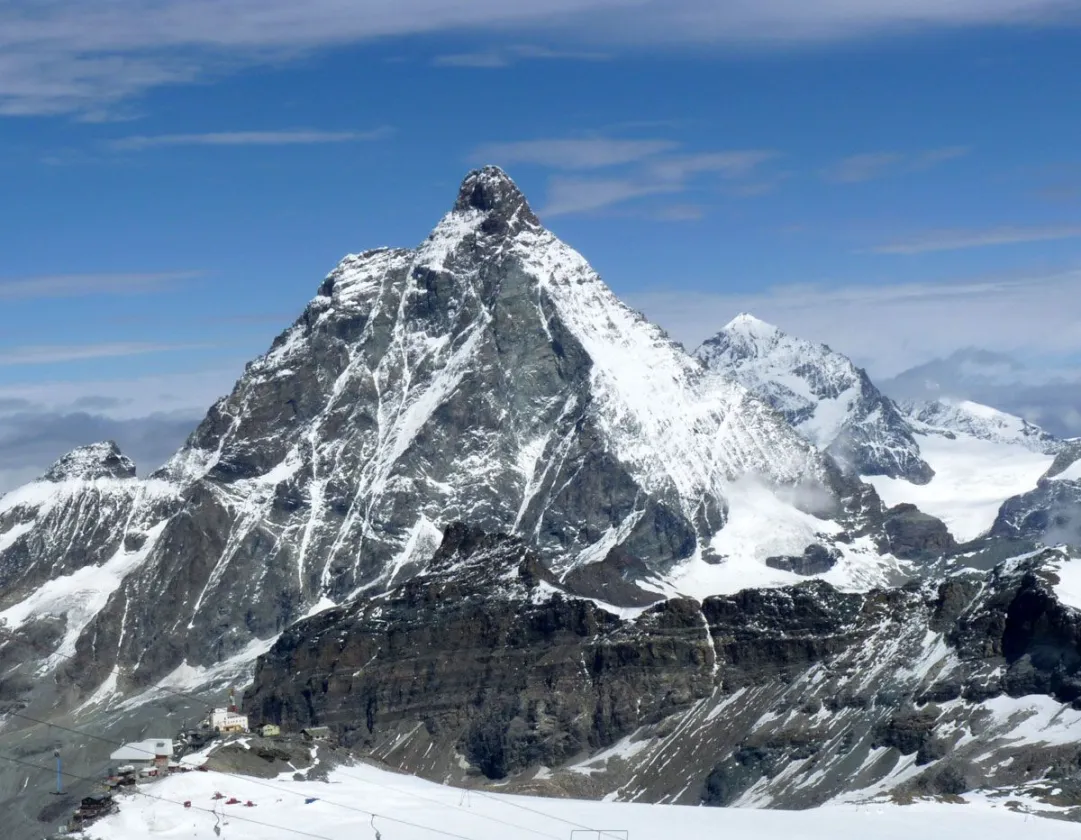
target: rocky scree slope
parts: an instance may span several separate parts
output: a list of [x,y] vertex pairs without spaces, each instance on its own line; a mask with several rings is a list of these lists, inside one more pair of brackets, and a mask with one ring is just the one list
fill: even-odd
[[379,598],[324,613],[290,628],[261,660],[244,704],[256,717],[294,727],[328,724],[344,744],[396,767],[435,779],[474,783],[479,778],[509,780],[519,789],[654,801],[806,807],[860,791],[943,794],[990,787],[1018,788],[1046,777],[1081,805],[1081,613],[1060,603],[1054,591],[1063,555],[1052,550],[1002,564],[989,573],[970,571],[940,581],[866,593],[841,593],[823,582],[695,600],[671,599],[623,618],[563,591],[536,554],[519,539],[452,525],[430,569]]
[[44,620],[76,659],[61,670],[85,693],[110,678],[120,691],[147,685],[182,668],[205,667],[256,648],[328,598],[338,604],[386,590],[422,571],[452,520],[521,536],[549,568],[564,575],[618,553],[625,578],[661,577],[689,559],[711,559],[711,541],[728,520],[733,482],[747,475],[808,502],[815,515],[866,528],[880,508],[873,490],[846,477],[742,385],[708,373],[656,327],[618,301],[582,257],[544,229],[511,179],[491,166],[466,177],[452,210],[415,250],[381,249],[347,257],[327,278],[303,314],[212,408],[180,452],[145,482],[131,477],[130,464],[106,446],[71,455],[44,479],[1,499],[0,574],[5,575],[8,630],[18,636]]
[[891,476],[924,485],[933,477],[933,470],[922,459],[911,429],[893,402],[878,391],[863,369],[856,367],[848,358],[824,345],[794,337],[748,314],[740,314],[693,354],[711,370],[727,378],[734,378],[776,409],[811,443],[835,457],[840,464],[856,474]]

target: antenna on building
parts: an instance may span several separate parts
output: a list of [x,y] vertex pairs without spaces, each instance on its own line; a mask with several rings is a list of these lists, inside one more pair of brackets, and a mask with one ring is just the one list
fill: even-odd
[[236,713],[238,710],[235,701],[235,691],[233,687],[230,687],[228,691],[229,700],[228,707],[228,711],[231,713]]

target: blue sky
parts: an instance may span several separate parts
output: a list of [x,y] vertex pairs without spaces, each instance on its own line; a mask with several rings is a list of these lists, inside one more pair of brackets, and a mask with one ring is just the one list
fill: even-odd
[[549,227],[585,254],[618,293],[690,346],[746,308],[806,337],[825,340],[885,377],[970,344],[1012,353],[1056,374],[1073,370],[1081,347],[1081,3],[1046,0],[940,0],[706,2],[702,0],[542,0],[517,6],[483,0],[310,1],[260,0],[54,0],[46,5],[15,0],[0,6],[0,301],[0,488],[30,476],[90,431],[132,436],[143,459],[156,460],[298,312],[342,254],[375,246],[417,244],[452,203],[459,180],[476,163],[499,163],[517,180]]

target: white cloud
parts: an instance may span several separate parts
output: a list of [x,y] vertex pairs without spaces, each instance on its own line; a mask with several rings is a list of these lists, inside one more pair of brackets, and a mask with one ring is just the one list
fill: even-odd
[[881,177],[893,169],[905,158],[901,154],[890,152],[878,152],[853,155],[839,161],[834,165],[826,170],[824,174],[827,180],[843,183],[858,183]]
[[169,146],[268,146],[324,144],[373,141],[385,139],[393,135],[393,130],[387,126],[371,130],[359,131],[281,130],[277,131],[239,131],[159,135],[136,135],[110,141],[109,146],[118,150],[140,150],[149,148]]
[[860,183],[904,172],[917,172],[929,170],[944,163],[964,157],[971,151],[968,146],[952,146],[913,153],[903,153],[892,151],[881,151],[858,154],[843,158],[824,170],[823,175],[826,180],[842,183]]
[[32,345],[0,348],[0,366],[8,367],[47,364],[97,359],[126,357],[156,353],[204,348],[208,345],[192,344],[171,344],[132,342],[112,342],[108,343],[77,345]]
[[1061,358],[1081,353],[1081,270],[1046,276],[981,279],[957,282],[875,285],[774,287],[754,294],[725,294],[701,292],[649,291],[625,295],[628,302],[667,330],[690,348],[714,334],[739,312],[748,311],[799,336],[826,343],[866,365],[874,376],[886,377],[966,347]]
[[546,204],[541,212],[543,216],[549,217],[594,211],[645,196],[682,191],[682,185],[670,183],[652,183],[631,179],[582,179],[556,178],[549,182]]
[[482,69],[494,69],[507,67],[521,61],[536,60],[604,61],[610,58],[609,53],[566,50],[559,50],[546,47],[522,44],[522,45],[502,46],[488,50],[440,55],[432,59],[432,64],[436,66]]
[[834,42],[932,28],[1074,22],[1078,4],[1056,0],[761,0],[539,0],[528,3],[509,3],[504,0],[309,0],[301,4],[290,0],[113,0],[107,3],[82,0],[52,0],[44,12],[40,0],[9,0],[0,6],[0,114],[101,113],[104,107],[162,85],[187,82],[253,64],[292,60],[308,51],[388,37],[441,32],[490,32],[505,40],[511,34],[543,35],[563,51],[579,52],[628,46],[674,48],[686,45],[772,49],[783,46]]
[[173,413],[202,414],[219,398],[228,393],[243,371],[245,360],[238,360],[205,370],[180,373],[160,374],[124,379],[77,380],[72,379],[48,380],[0,385],[0,414],[30,411],[58,413],[70,413],[89,410],[115,420],[137,419],[156,413]]
[[153,293],[173,287],[178,283],[200,277],[200,272],[181,272],[135,273],[98,273],[36,276],[5,279],[0,279],[0,300],[24,300],[79,297],[101,295],[123,295]]
[[488,144],[479,148],[472,156],[474,163],[494,163],[505,165],[521,163],[566,170],[589,170],[631,163],[675,149],[679,144],[669,140],[634,140],[594,137],[578,139],[540,139],[526,141]]
[[1060,225],[1040,227],[1000,227],[981,230],[939,230],[926,233],[914,238],[885,244],[871,249],[871,253],[908,255],[969,249],[993,246],[1081,238],[1081,225]]
[[75,447],[106,439],[116,440],[144,474],[160,465],[174,452],[218,398],[228,393],[243,370],[243,360],[232,364],[202,371],[147,376],[129,379],[86,381],[62,380],[0,385],[0,493],[40,476],[58,457]]
[[[622,140],[606,138],[556,140],[550,139],[490,145],[481,148],[473,158],[501,162],[524,162],[564,171],[624,167],[615,177],[593,178],[558,176],[549,180],[547,199],[542,215],[548,217],[595,211],[646,196],[682,193],[689,189],[693,176],[708,174],[737,182],[756,174],[762,164],[778,156],[777,152],[765,150],[734,150],[689,154],[674,154],[680,144],[664,140]],[[760,189],[751,189],[743,195],[762,194]],[[693,216],[684,214],[682,219],[699,218],[700,213]],[[668,220],[678,220],[679,215],[669,215]]]
[[660,181],[681,183],[693,175],[708,173],[715,173],[727,178],[739,178],[749,176],[760,165],[778,156],[778,152],[767,150],[738,150],[732,151],[713,152],[669,157],[649,162],[648,173]]

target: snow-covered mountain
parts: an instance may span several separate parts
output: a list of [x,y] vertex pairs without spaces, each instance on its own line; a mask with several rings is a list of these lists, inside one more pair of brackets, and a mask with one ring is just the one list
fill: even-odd
[[[966,539],[966,505],[978,507],[979,533],[988,531],[1003,500],[1040,483],[1056,500],[1072,498],[1076,466],[1036,433],[967,408],[905,416],[846,358],[742,316],[692,356],[619,301],[579,254],[545,230],[509,177],[493,166],[468,175],[450,212],[415,250],[381,249],[348,256],[329,274],[302,315],[212,408],[175,457],[146,479],[112,443],[87,446],[64,457],[40,479],[0,498],[0,717],[0,749],[53,751],[52,732],[18,727],[9,713],[144,735],[166,706],[178,725],[204,712],[188,694],[234,679],[261,656],[247,702],[266,719],[329,723],[347,746],[431,775],[540,771],[538,761],[584,763],[620,742],[643,762],[613,763],[583,793],[726,803],[733,796],[792,805],[851,792],[854,778],[875,784],[922,779],[937,792],[943,767],[919,774],[912,767],[947,746],[965,747],[971,759],[1048,770],[1045,758],[967,739],[987,714],[1014,714],[1010,701],[984,709],[984,700],[1038,693],[1040,716],[1072,700],[1080,663],[1065,654],[1079,638],[1077,603],[1054,590],[1051,576],[1072,577],[1065,553],[1028,552],[1043,497],[1028,499],[1004,525],[1003,546],[1024,557],[974,577],[938,579],[957,546],[934,513]],[[1010,623],[1013,603],[1035,604],[1057,635],[1051,640]],[[0,801],[12,801],[25,778],[0,765]],[[97,754],[87,745],[71,757],[84,772],[97,772]],[[996,729],[1037,741],[1011,718]],[[913,717],[911,705],[963,702]],[[808,753],[808,737],[830,746]]]
[[[887,507],[910,504],[942,520],[956,539],[964,543],[990,531],[1006,502],[1033,490],[1065,444],[1033,423],[970,400],[941,399],[895,403],[876,388],[863,370],[829,347],[792,336],[748,314],[740,314],[694,353],[716,375],[737,380],[780,412],[805,438],[871,483]],[[1042,508],[1043,493],[1013,504],[1027,516]],[[1036,533],[1029,527],[1022,530],[1028,538]],[[984,370],[995,360],[982,359]]]
[[[970,541],[996,528],[1003,534],[1001,526],[995,526],[1006,502],[1033,490],[1066,444],[1026,421],[977,402],[944,400],[902,403],[901,408],[910,424],[924,456],[935,471],[935,478],[927,485],[919,487],[880,477],[869,478],[886,504],[911,503],[944,521],[959,541]],[[1023,505],[1030,512],[1041,504],[1034,499]],[[1037,536],[1032,529],[1027,529],[1025,537]]]
[[898,404],[902,413],[911,421],[918,432],[929,434],[959,434],[990,442],[1020,446],[1041,454],[1054,455],[1063,448],[1064,443],[1038,426],[1018,417],[988,406],[968,400],[939,399],[931,401],[909,401]]
[[864,372],[846,357],[824,345],[794,337],[748,314],[741,314],[695,351],[695,356],[724,379],[734,378],[781,413],[804,437],[858,474],[902,478],[917,484],[927,484],[934,472],[921,458],[919,448],[910,428],[891,400],[882,395]]
[[919,365],[878,383],[884,393],[901,402],[970,401],[989,406],[1039,424],[1058,438],[1081,435],[1081,415],[1077,412],[1081,401],[1081,373],[1075,370],[1046,371],[1030,367],[1007,355],[976,348],[964,348],[948,356]]
[[[766,554],[793,555],[867,522],[878,506],[872,491],[851,480],[741,384],[707,371],[655,326],[620,303],[582,257],[543,228],[512,180],[494,166],[468,175],[451,210],[415,250],[380,249],[346,257],[326,279],[302,316],[248,367],[231,394],[214,405],[179,453],[145,482],[134,478],[130,462],[108,445],[69,455],[45,479],[0,499],[0,575],[23,584],[4,593],[9,630],[22,630],[48,618],[63,625],[63,650],[73,652],[84,685],[120,675],[120,687],[163,677],[178,668],[207,667],[273,637],[316,605],[377,593],[423,569],[452,520],[521,536],[560,574],[603,561],[614,553],[635,559],[636,577],[663,581],[690,568],[765,568]],[[835,551],[867,574],[850,576],[852,586],[884,583],[892,563],[881,566],[871,541],[850,538]],[[769,511],[769,540],[756,539],[764,505]],[[791,572],[776,572],[780,584],[797,579]]]

